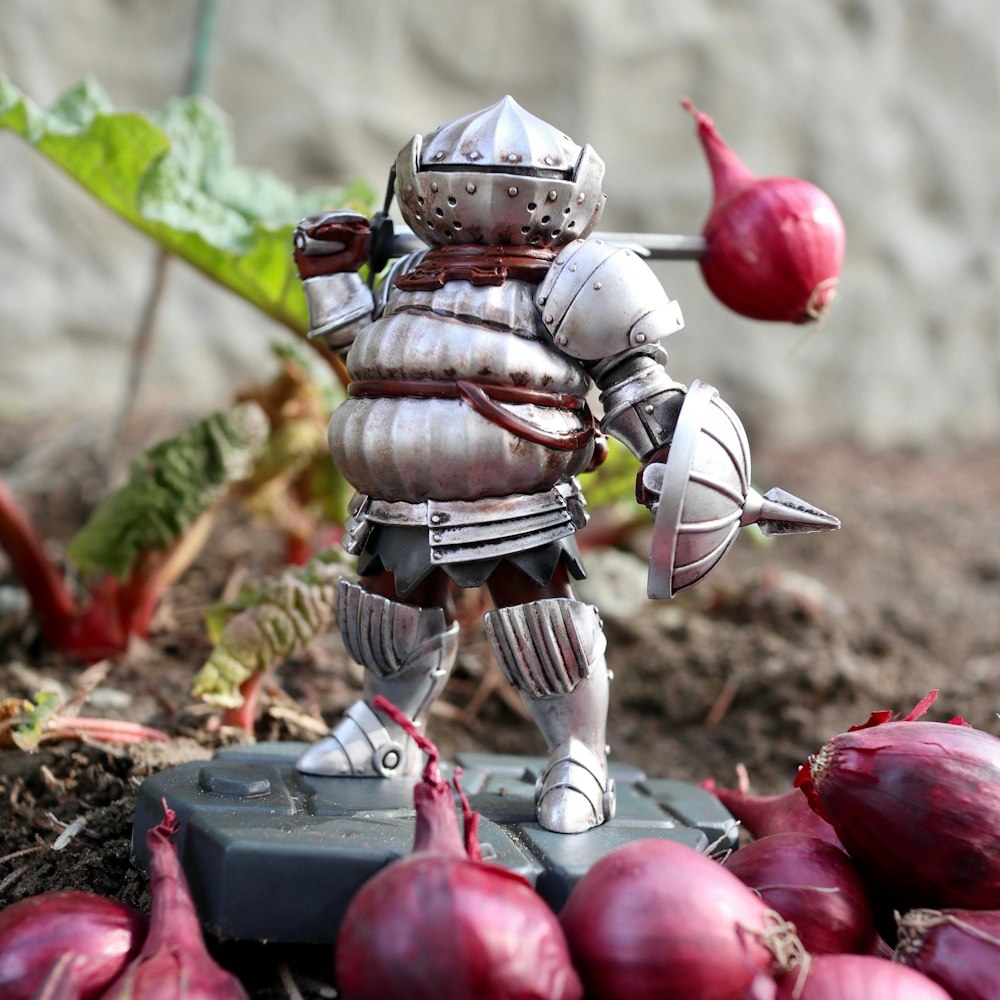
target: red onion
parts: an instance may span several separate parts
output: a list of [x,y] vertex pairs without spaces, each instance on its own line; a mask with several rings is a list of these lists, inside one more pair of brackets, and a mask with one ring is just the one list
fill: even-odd
[[215,963],[207,951],[198,918],[172,838],[179,826],[175,814],[164,802],[164,819],[147,833],[147,843],[150,853],[150,889],[152,901],[148,934],[139,953],[101,1000],[248,1000],[238,979]]
[[79,956],[81,961],[60,973],[61,978],[75,980],[81,1000],[96,1000],[138,951],[146,931],[145,917],[136,910],[118,902],[89,892],[67,890],[46,893],[25,898],[0,911],[0,995],[6,1000],[29,1000],[34,997],[61,958]]
[[797,178],[783,177],[759,178],[749,172],[717,132],[712,119],[696,109],[686,97],[680,103],[696,118],[698,134],[713,174],[714,202],[702,231],[709,248],[700,263],[704,279],[715,296],[732,310],[753,319],[799,323],[821,318],[832,305],[845,248],[843,220],[829,197],[813,184]]
[[685,844],[661,840],[639,840],[613,850],[593,865],[574,889],[559,916],[576,965],[586,984],[588,998],[715,1000],[742,1000],[759,974],[770,969],[778,946],[798,945],[790,929],[759,898],[724,867]]
[[782,794],[762,796],[749,794],[745,768],[738,766],[739,786],[736,790],[720,787],[711,778],[701,782],[701,787],[715,795],[751,836],[758,838],[779,833],[800,833],[818,837],[839,847],[840,843],[833,828],[828,821],[814,811],[795,787]]
[[776,1000],[951,1000],[944,990],[921,973],[885,959],[872,956],[846,955],[826,955],[812,958],[780,980]]
[[81,956],[70,953],[66,953],[52,966],[38,990],[33,995],[33,1000],[82,1000],[83,995],[78,980],[79,972],[85,961]]
[[811,757],[796,779],[815,809],[828,817],[850,856],[870,885],[877,888],[892,907],[902,910],[918,907],[1000,909],[1000,739],[955,720],[948,723],[912,721],[933,699],[934,692],[902,721],[883,721],[879,712],[863,726],[835,737]]
[[794,925],[804,948],[812,955],[838,953],[869,953],[875,944],[874,920],[861,877],[844,851],[816,837],[801,834],[788,833],[771,835],[755,841],[731,854],[724,867],[759,894],[764,903]]
[[981,911],[954,909],[942,910],[919,909],[897,916],[898,942],[894,958],[898,961],[920,971],[947,990],[954,1000],[995,1000],[1000,989],[1000,911]]
[[453,792],[440,776],[438,751],[392,703],[378,697],[373,704],[405,729],[428,756],[422,780],[414,789],[416,827],[412,854],[387,866],[367,881],[349,903],[336,943],[336,984],[344,1000],[464,1000],[475,997],[485,1000],[580,1000],[583,990],[557,918],[524,878],[506,869],[482,862],[476,831],[479,815],[472,812],[457,783],[466,822],[464,843],[458,828]]

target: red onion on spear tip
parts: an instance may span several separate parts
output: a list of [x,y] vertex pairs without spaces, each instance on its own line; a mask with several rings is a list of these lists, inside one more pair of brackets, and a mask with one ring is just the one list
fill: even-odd
[[[71,980],[82,1000],[97,1000],[138,951],[146,933],[146,919],[140,912],[124,904],[90,892],[64,889],[27,897],[0,911],[0,996],[7,1000],[31,1000],[54,971],[66,990]],[[61,960],[62,968],[54,969]]]
[[457,783],[465,821],[465,841],[459,831],[453,792],[440,775],[438,750],[393,704],[380,696],[372,703],[406,730],[428,757],[422,779],[414,788],[416,819],[413,853],[390,864],[370,878],[354,896],[345,913],[336,944],[336,984],[344,1000],[562,1000],[580,1000],[584,992],[556,916],[525,879],[507,869],[482,861],[477,835],[478,820]]
[[828,819],[865,879],[896,910],[920,907],[1000,909],[1000,739],[954,718],[946,723],[916,721],[937,697],[934,690],[901,720],[894,720],[889,712],[877,712],[865,723],[831,739],[800,770],[795,782],[805,793],[813,808]]
[[984,911],[953,909],[939,910],[919,909],[896,915],[897,929],[897,945],[894,957],[896,961],[920,971],[948,991],[953,1000],[994,1000],[1000,992],[1000,910]]
[[695,118],[698,134],[710,166],[713,183],[713,204],[702,231],[708,248],[700,263],[703,276],[714,296],[737,313],[757,320],[803,323],[822,318],[832,306],[846,244],[843,222],[834,204],[822,190],[805,180],[789,177],[757,177],[749,171],[720,136],[711,117],[698,110],[687,97],[680,102]]

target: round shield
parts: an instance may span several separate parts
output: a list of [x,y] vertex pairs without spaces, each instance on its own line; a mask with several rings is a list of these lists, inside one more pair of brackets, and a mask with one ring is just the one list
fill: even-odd
[[739,533],[743,511],[750,488],[750,455],[746,435],[740,420],[712,385],[696,379],[688,390],[677,421],[664,470],[659,502],[655,515],[647,590],[650,598],[668,598],[700,581],[726,554]]

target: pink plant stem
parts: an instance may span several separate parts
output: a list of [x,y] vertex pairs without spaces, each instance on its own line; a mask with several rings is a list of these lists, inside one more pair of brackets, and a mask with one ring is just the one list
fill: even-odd
[[143,741],[168,741],[171,737],[161,730],[122,720],[103,719],[88,717],[70,717],[54,716],[46,723],[45,732],[47,736],[64,738],[85,737],[99,741],[111,743],[131,744]]

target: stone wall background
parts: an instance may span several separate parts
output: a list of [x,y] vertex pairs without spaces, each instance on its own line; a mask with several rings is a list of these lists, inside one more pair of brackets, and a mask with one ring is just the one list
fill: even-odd
[[[711,298],[693,263],[657,264],[657,274],[685,312],[687,328],[669,343],[674,378],[711,380],[743,416],[754,443],[790,445],[842,438],[868,446],[948,447],[993,442],[1000,423],[1000,239],[1000,39],[993,0],[826,0],[617,0],[378,0],[221,0],[206,90],[232,116],[240,161],[272,170],[299,187],[365,178],[380,191],[395,153],[413,134],[512,94],[525,107],[597,149],[607,164],[605,229],[698,232],[709,205],[709,175],[680,96],[686,94],[713,116],[726,139],[755,173],[801,175],[823,187],[839,206],[848,230],[847,258],[836,309],[819,330],[755,323],[731,314]],[[0,358],[0,421],[108,417],[122,398],[129,347],[152,276],[155,250],[11,134],[0,133]],[[88,74],[100,79],[119,108],[159,108],[183,86],[197,11],[196,0],[86,0],[0,0],[0,69],[41,104]],[[285,334],[242,303],[179,263],[173,266],[143,393],[143,406],[203,414],[224,404],[233,390],[270,371],[268,345]]]

